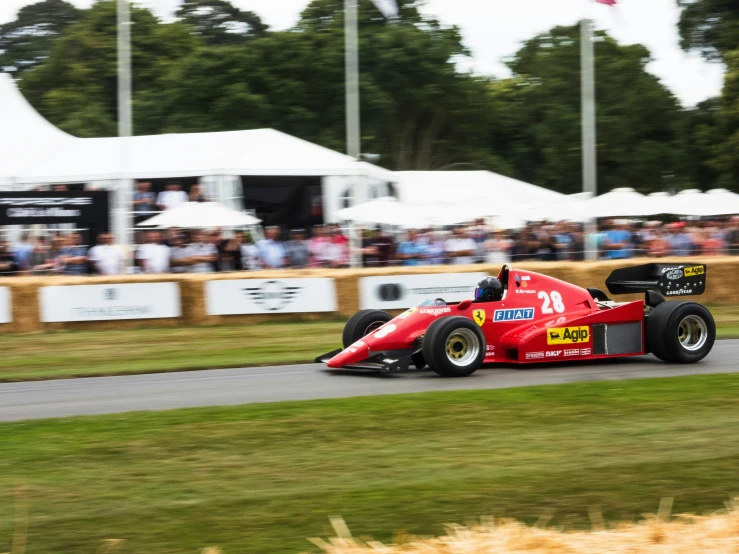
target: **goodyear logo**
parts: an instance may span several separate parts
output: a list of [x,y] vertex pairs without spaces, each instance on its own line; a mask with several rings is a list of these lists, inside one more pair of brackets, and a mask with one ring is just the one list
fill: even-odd
[[692,267],[684,267],[684,276],[689,277],[703,275],[705,274],[705,266],[694,266]]
[[547,344],[551,345],[572,344],[589,342],[590,339],[589,326],[582,326],[580,327],[575,327],[553,328],[547,329]]
[[530,320],[534,318],[535,308],[520,308],[519,309],[515,309],[495,310],[493,322],[524,320]]

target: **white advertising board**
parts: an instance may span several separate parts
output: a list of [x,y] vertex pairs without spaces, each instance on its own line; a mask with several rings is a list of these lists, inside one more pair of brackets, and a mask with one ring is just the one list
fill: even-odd
[[39,288],[41,316],[42,322],[63,322],[150,319],[179,317],[181,313],[179,287],[177,283],[165,282],[160,283],[111,284],[91,285],[50,286]]
[[338,310],[334,279],[324,278],[267,279],[250,279],[206,281],[205,286],[206,314],[211,315],[223,315],[281,313],[330,312]]
[[367,277],[359,279],[360,299],[360,309],[405,309],[416,305],[427,298],[441,298],[447,301],[459,301],[473,298],[477,283],[489,275],[481,272],[475,273],[429,274],[372,277]]
[[3,324],[12,322],[12,311],[11,302],[10,287],[0,287],[0,324]]

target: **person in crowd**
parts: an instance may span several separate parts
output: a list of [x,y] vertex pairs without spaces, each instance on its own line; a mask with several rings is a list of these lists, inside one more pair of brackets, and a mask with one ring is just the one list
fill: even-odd
[[334,268],[341,268],[348,267],[350,263],[350,250],[349,241],[338,226],[328,226],[329,242],[325,250],[325,256],[327,267]]
[[167,244],[169,255],[169,265],[171,273],[184,273],[188,272],[190,263],[189,260],[187,246],[186,247],[183,233],[181,231],[176,233],[168,235]]
[[217,248],[209,238],[207,234],[201,231],[196,231],[193,238],[193,242],[186,247],[187,258],[186,259],[189,271],[192,273],[208,273],[214,271],[218,255]]
[[252,271],[261,269],[258,249],[250,233],[245,233],[241,231],[237,231],[237,237],[240,242],[241,257],[243,269]]
[[243,259],[242,255],[243,235],[243,231],[237,231],[232,234],[232,237],[221,241],[219,247],[219,271],[225,272],[240,271],[244,269]]
[[649,221],[644,224],[641,233],[643,246],[645,255],[649,257],[663,257],[669,255],[670,247],[665,235],[661,222],[657,221]]
[[146,181],[137,182],[137,189],[134,193],[133,198],[133,210],[137,220],[142,220],[151,216],[157,210],[156,197],[151,188],[151,183]]
[[725,239],[727,247],[727,253],[734,256],[739,255],[739,216],[732,216],[728,222],[728,226],[725,235]]
[[669,246],[669,254],[673,256],[691,256],[693,249],[693,244],[689,234],[685,232],[685,222],[676,222],[670,224],[667,226],[669,233],[667,237],[667,241]]
[[278,226],[270,226],[265,229],[265,238],[257,243],[257,247],[259,252],[260,264],[264,269],[280,269],[286,266],[286,252],[283,243],[279,241],[280,229]]
[[427,243],[422,238],[420,234],[417,230],[409,230],[407,234],[407,238],[398,245],[396,257],[400,261],[402,265],[409,266],[416,266],[426,263],[428,256],[428,252]]
[[574,241],[566,223],[562,222],[555,225],[553,230],[554,236],[554,243],[556,250],[556,259],[561,261],[572,260],[574,252]]
[[387,267],[394,256],[395,245],[392,237],[381,228],[376,230],[365,230],[362,235],[361,251],[364,267]]
[[173,208],[183,203],[187,202],[188,198],[186,193],[182,189],[180,184],[176,182],[167,183],[165,190],[159,193],[156,203],[161,211]]
[[468,236],[476,243],[475,263],[480,263],[484,262],[486,258],[486,243],[490,236],[490,234],[485,224],[484,219],[480,218],[475,221],[474,224],[467,229]]
[[606,224],[606,229],[602,234],[602,239],[600,247],[603,252],[604,259],[623,259],[632,257],[632,235],[628,229],[628,223],[612,221]]
[[51,257],[51,250],[45,237],[41,236],[36,239],[30,259],[30,267],[32,273],[41,275],[44,274],[51,274],[55,267],[55,257]]
[[445,248],[446,242],[445,232],[441,231],[434,231],[430,230],[426,232],[427,247],[427,262],[431,265],[442,265],[447,263],[446,252]]
[[26,271],[30,270],[32,266],[31,259],[34,246],[31,242],[29,233],[22,233],[21,241],[12,247],[12,253],[19,271]]
[[477,250],[477,245],[467,234],[465,227],[461,226],[454,227],[452,238],[447,239],[445,246],[446,253],[450,260],[450,263],[454,265],[464,265],[474,263]]
[[170,269],[170,248],[163,243],[160,231],[149,231],[147,234],[147,242],[139,247],[136,254],[136,258],[142,273],[151,274],[169,273]]
[[328,252],[331,241],[330,237],[327,235],[325,227],[321,225],[315,225],[313,228],[313,232],[311,237],[308,242],[308,247],[310,254],[310,267],[329,267]]
[[[206,240],[216,248],[217,254],[213,269],[215,272],[230,271],[222,268],[222,261],[224,257],[224,248],[227,242],[223,236],[222,228],[218,228],[211,231],[203,232]],[[229,258],[229,265],[232,265],[233,260]]]
[[205,202],[207,201],[206,197],[202,193],[201,187],[198,183],[191,186],[187,196],[188,202]]
[[84,275],[88,273],[88,248],[82,244],[82,236],[78,233],[74,233],[64,237],[64,245],[60,250],[59,262],[65,275]]
[[585,258],[585,243],[584,245],[585,235],[583,225],[576,223],[571,223],[569,227],[569,233],[572,239],[571,248],[571,260],[576,261],[583,261]]
[[294,268],[305,268],[309,266],[310,258],[310,251],[308,242],[306,239],[306,233],[305,229],[293,229],[291,232],[291,239],[286,244],[286,253],[289,267]]
[[70,190],[69,189],[68,185],[64,184],[52,184],[51,189],[51,191],[56,192],[67,192]]
[[100,275],[119,275],[125,273],[125,262],[123,252],[120,247],[114,245],[113,236],[108,233],[101,233],[98,237],[98,244],[89,250],[89,260],[96,273]]
[[18,265],[11,251],[10,246],[6,241],[0,242],[0,276],[15,275],[18,271]]

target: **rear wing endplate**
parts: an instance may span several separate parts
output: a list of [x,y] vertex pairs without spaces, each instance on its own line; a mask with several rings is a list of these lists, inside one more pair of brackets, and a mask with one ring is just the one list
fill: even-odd
[[651,263],[642,265],[617,269],[613,271],[606,280],[607,289],[613,294],[639,293],[657,289],[666,297],[697,295],[703,294],[705,290],[707,268],[705,264],[686,263],[682,264],[669,264]]

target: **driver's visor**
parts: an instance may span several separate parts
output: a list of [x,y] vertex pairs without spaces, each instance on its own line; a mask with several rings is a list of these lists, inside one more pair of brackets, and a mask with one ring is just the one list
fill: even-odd
[[476,287],[474,293],[474,298],[477,299],[482,291],[484,290],[479,287]]

